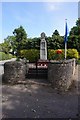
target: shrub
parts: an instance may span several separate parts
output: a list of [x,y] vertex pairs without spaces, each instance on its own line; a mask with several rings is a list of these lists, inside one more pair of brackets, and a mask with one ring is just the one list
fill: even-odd
[[48,59],[52,60],[56,60],[59,56],[61,59],[64,59],[64,50],[62,48],[62,53],[61,54],[57,54],[57,50],[49,49],[48,52]]
[[[57,54],[57,50],[49,49],[48,52],[48,59],[52,60],[50,59],[55,60],[59,59],[57,58],[64,59],[64,49],[62,49],[62,53],[61,54]],[[79,54],[77,50],[75,49],[68,49],[67,52],[67,59],[69,59],[74,58],[79,59]]]
[[79,54],[77,50],[75,49],[68,49],[67,52],[67,58],[74,58],[79,59]]
[[48,52],[48,59],[51,60],[53,59],[53,55],[54,57],[56,53],[56,51],[52,49],[49,49]]
[[5,54],[4,52],[0,52],[0,60],[6,60],[16,57],[11,54]]
[[20,52],[20,56],[21,58],[25,58],[31,62],[35,62],[38,58],[39,60],[39,50],[35,49],[31,49],[27,50],[21,50]]
[[[25,58],[31,62],[35,62],[37,58],[38,60],[39,58],[40,51],[36,49],[30,49],[28,50],[21,50],[20,53],[20,58]],[[61,54],[57,54],[57,50],[49,49],[48,50],[48,59],[51,60],[58,60],[58,58],[62,60],[64,59],[64,50],[63,48]],[[79,57],[78,51],[75,49],[68,49],[67,52],[67,59],[74,58],[78,59]]]

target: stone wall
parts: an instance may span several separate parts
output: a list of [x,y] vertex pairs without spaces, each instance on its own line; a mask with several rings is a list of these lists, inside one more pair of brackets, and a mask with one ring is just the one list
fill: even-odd
[[71,60],[57,61],[53,61],[48,64],[48,80],[52,83],[53,87],[59,90],[64,91],[68,89],[72,82],[74,75],[75,71],[75,67],[76,63],[75,65],[75,59],[69,59]]
[[26,64],[24,62],[20,61],[9,61],[11,62],[6,62],[4,65],[4,69],[3,82],[6,82],[14,84],[18,82],[16,81],[21,81],[25,80],[26,70]]

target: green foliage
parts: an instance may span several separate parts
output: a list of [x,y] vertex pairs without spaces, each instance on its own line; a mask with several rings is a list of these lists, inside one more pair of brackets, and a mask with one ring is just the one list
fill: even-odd
[[40,49],[40,39],[35,37],[36,38],[28,38],[27,41],[26,45],[26,49]]
[[57,54],[56,50],[57,51],[58,50],[49,49],[48,52],[48,59],[51,60],[57,60],[57,58],[64,59],[64,50],[62,48],[62,54]]
[[8,60],[9,59],[14,58],[16,57],[11,54],[5,54],[4,52],[0,52],[0,60]]
[[[57,58],[59,58],[63,60],[64,58],[64,49],[62,49],[62,54],[58,54],[57,55],[56,50],[50,49],[48,51],[48,59],[53,60],[57,60]],[[75,49],[68,49],[67,52],[67,59],[69,59],[74,58],[79,59],[79,54],[77,50]]]
[[[5,40],[4,38],[4,42],[0,44],[0,52],[4,52],[8,54],[11,53],[13,55],[17,54],[16,55],[18,58],[20,55],[20,51],[25,49],[27,50],[31,49],[35,49],[39,50],[40,48],[40,37],[36,38],[38,37],[32,38],[27,38],[27,34],[25,30],[21,25],[20,27],[19,27],[15,29],[14,30],[13,32],[14,36],[8,36]],[[60,49],[64,49],[64,36],[60,36],[59,32],[57,31],[59,30],[54,30],[54,31],[51,37],[49,36],[50,37],[46,37],[47,44],[47,48],[50,49],[51,49],[49,55],[48,54],[49,59],[53,59],[52,56],[54,55],[54,51],[51,50],[55,49],[54,50]],[[69,49],[73,49],[73,48],[78,50],[79,53],[80,51],[80,18],[78,18],[77,22],[76,20],[76,25],[72,27],[70,33],[68,37],[67,48]],[[64,58],[63,56],[65,55],[62,55],[62,58]],[[56,57],[57,56],[53,57],[56,58]]]
[[5,43],[1,43],[0,46],[0,52],[2,52],[9,53],[9,52],[11,48],[8,42],[6,41],[3,42]]
[[62,49],[64,46],[63,42],[64,44],[64,40],[62,36],[60,36],[58,31],[56,29],[52,35],[52,37],[48,37],[47,39],[48,45],[48,49],[53,49],[54,47],[55,51],[57,49]]
[[[20,56],[21,58],[25,58],[31,62],[36,62],[34,61],[38,60],[40,55],[39,54],[39,50],[35,49],[31,49],[27,50],[21,50],[20,52]],[[62,53],[61,54],[57,54],[56,50],[57,51],[58,50],[48,49],[48,59],[51,60],[58,60],[59,57],[62,61],[64,58],[64,49],[62,49]],[[78,59],[79,57],[78,51],[75,49],[68,49],[67,52],[67,59],[74,58]]]
[[19,56],[20,52],[20,50],[24,49],[26,45],[27,41],[27,36],[26,32],[22,26],[21,26],[18,28],[14,29],[13,33],[15,37],[15,42],[16,48],[16,52],[17,58]]
[[39,60],[39,50],[35,49],[30,49],[28,50],[21,50],[20,53],[21,58],[25,58],[31,62],[35,62],[38,58]]
[[77,22],[76,20],[76,25],[80,27],[80,18],[78,18]]
[[59,33],[56,29],[53,34],[54,35],[59,35]]
[[76,26],[73,26],[73,29],[72,27],[68,38],[68,48],[74,48],[78,50],[80,53],[80,17],[76,22]]
[[22,26],[20,26],[20,27],[15,29],[13,33],[16,38],[17,43],[18,42],[22,42],[20,41],[25,40],[27,39],[27,35],[26,32]]
[[11,53],[13,56],[16,51],[16,44],[15,37],[13,36],[8,36],[8,37],[4,39],[4,42],[0,44],[0,52],[4,52],[8,54],[9,53]]
[[52,49],[49,49],[48,52],[48,59],[51,60],[53,59],[53,55],[54,57],[56,53],[56,51]]
[[80,60],[77,60],[77,64],[79,64],[80,66]]
[[67,52],[67,58],[69,59],[70,58],[74,58],[78,59],[79,58],[79,54],[77,50],[75,49],[68,49]]

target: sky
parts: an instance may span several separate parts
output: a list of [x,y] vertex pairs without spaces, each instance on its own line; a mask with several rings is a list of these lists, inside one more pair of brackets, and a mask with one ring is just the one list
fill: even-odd
[[67,21],[69,32],[74,25],[75,27],[76,21],[78,18],[78,2],[74,1],[76,2],[5,2],[5,1],[1,3],[0,4],[2,6],[2,10],[0,6],[0,17],[1,19],[2,17],[2,23],[0,19],[0,25],[2,26],[2,32],[0,29],[0,34],[3,36],[0,36],[0,42],[3,42],[4,38],[6,38],[9,34],[9,36],[14,34],[13,33],[14,29],[20,27],[21,24],[25,30],[27,34],[28,38],[40,37],[41,32],[45,32],[46,36],[51,36],[56,29],[59,31],[60,35],[64,35],[65,33],[65,19],[67,19]]
[[80,19],[80,0],[78,3],[78,16]]

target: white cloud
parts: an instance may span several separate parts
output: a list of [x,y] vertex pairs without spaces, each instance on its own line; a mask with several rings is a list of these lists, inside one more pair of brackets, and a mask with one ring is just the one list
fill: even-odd
[[57,9],[55,5],[51,3],[47,3],[46,6],[49,11],[53,11]]
[[50,2],[46,2],[45,4],[44,2],[45,9],[48,11],[55,11],[60,9],[60,7],[59,3],[52,2],[54,3]]

